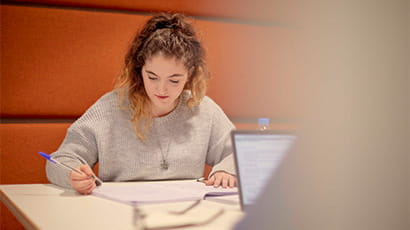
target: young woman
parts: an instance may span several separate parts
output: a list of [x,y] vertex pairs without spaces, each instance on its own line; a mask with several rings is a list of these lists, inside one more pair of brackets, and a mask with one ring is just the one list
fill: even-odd
[[83,174],[68,171],[53,164],[47,163],[46,170],[49,181],[57,185],[74,189],[83,194],[90,194],[97,184],[91,176],[93,167],[99,161],[99,177],[104,181],[126,181],[198,178],[202,176],[205,163],[213,166],[207,184],[217,187],[234,187],[236,182],[230,137],[230,132],[234,127],[220,107],[206,95],[207,72],[203,49],[192,27],[181,14],[161,14],[151,18],[135,38],[125,58],[125,64],[122,75],[118,78],[116,88],[102,97],[71,125],[62,144],[52,157],[82,171]]

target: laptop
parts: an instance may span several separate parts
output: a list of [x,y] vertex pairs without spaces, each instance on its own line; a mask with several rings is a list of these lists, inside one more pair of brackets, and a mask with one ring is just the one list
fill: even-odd
[[281,162],[294,144],[296,140],[296,135],[290,132],[265,130],[261,131],[233,130],[231,133],[238,184],[238,188],[241,207],[242,210],[246,211],[250,206],[254,204],[264,189],[271,176],[276,172]]

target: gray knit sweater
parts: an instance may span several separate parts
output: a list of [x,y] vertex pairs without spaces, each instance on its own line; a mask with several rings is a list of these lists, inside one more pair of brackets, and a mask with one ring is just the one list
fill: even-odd
[[[74,167],[87,163],[92,167],[99,161],[99,177],[104,181],[126,181],[149,180],[178,179],[198,178],[202,176],[205,162],[214,167],[211,173],[222,170],[235,175],[230,136],[230,131],[235,128],[220,107],[208,97],[204,97],[199,106],[189,108],[184,104],[190,96],[189,91],[184,91],[175,110],[163,117],[153,119],[153,123],[145,140],[141,141],[135,134],[131,121],[131,113],[129,109],[120,108],[119,97],[116,92],[112,91],[103,96],[93,105],[76,121],[70,126],[63,142],[57,151],[52,154],[53,158],[65,163]],[[47,176],[50,182],[63,187],[70,188],[69,179],[69,171],[52,163],[48,162],[46,166]],[[169,163],[168,169],[161,168],[161,164],[164,159]]]

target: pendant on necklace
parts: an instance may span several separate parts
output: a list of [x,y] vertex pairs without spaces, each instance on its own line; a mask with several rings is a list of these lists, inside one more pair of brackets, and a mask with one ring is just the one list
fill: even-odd
[[169,166],[166,160],[162,160],[161,167],[162,169],[167,170]]

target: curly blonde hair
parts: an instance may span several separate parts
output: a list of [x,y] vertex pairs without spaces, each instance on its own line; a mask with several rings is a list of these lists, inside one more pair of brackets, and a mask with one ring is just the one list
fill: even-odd
[[124,107],[125,96],[128,96],[129,102],[128,108],[132,111],[132,122],[137,136],[142,140],[147,133],[152,122],[151,106],[151,102],[145,90],[142,77],[142,68],[148,59],[159,53],[170,58],[174,58],[183,62],[190,75],[184,89],[191,91],[191,97],[187,100],[186,105],[191,108],[198,105],[206,93],[207,83],[209,76],[205,60],[205,53],[203,48],[195,33],[193,26],[186,21],[186,17],[181,14],[175,14],[163,13],[150,18],[140,32],[136,35],[132,42],[129,50],[125,57],[125,64],[120,75],[116,80],[115,88],[120,96],[120,105]]

